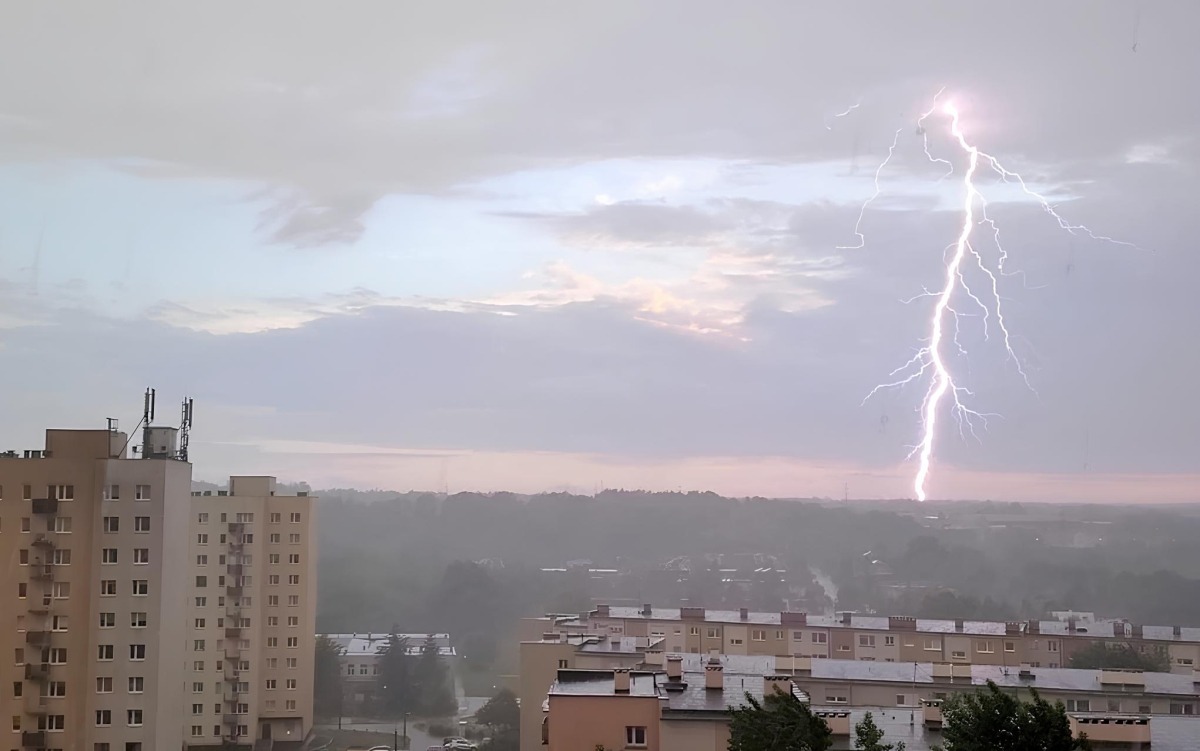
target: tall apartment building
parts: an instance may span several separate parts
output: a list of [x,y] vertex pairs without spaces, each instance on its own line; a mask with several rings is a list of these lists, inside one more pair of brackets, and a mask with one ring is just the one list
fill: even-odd
[[316,565],[312,498],[306,495],[277,495],[274,477],[230,477],[229,491],[209,491],[192,494],[188,527],[188,580],[184,588],[188,601],[186,644],[184,736],[189,748],[268,739],[277,745],[302,742],[312,725],[315,635]]
[[85,749],[89,751],[146,751],[181,747],[184,631],[187,566],[177,542],[187,534],[191,465],[169,458],[126,459],[127,435],[114,430],[47,430],[44,449],[0,456],[0,658],[5,679],[0,687],[0,712],[13,733],[5,747],[27,749]]
[[147,429],[139,458],[130,458],[128,435],[115,430],[47,430],[44,449],[0,454],[0,712],[13,735],[0,748],[58,751],[148,751],[159,749],[247,748],[260,739],[276,749],[299,748],[312,726],[316,578],[311,497],[275,495],[274,477],[231,477],[229,493],[192,494],[190,464],[180,458],[174,428]]

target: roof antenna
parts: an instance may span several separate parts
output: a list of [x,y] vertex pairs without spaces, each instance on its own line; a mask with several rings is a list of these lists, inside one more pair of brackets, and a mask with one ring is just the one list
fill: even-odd
[[181,411],[180,442],[177,457],[180,461],[187,462],[190,433],[192,424],[194,400],[185,396],[182,403]]

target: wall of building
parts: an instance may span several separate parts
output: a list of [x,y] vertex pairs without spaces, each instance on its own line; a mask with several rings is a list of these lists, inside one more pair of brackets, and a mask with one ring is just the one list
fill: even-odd
[[729,722],[723,718],[719,720],[661,720],[661,751],[724,751],[728,748],[729,732]]
[[646,751],[657,751],[661,749],[659,699],[655,696],[587,696],[553,695],[548,698],[550,714],[553,719],[548,728],[548,751],[594,751],[598,743],[609,749],[626,749],[626,726],[638,726],[647,727]]
[[519,662],[520,734],[522,751],[537,751],[542,748],[541,740],[542,706],[550,687],[555,680],[560,667],[574,668],[575,645],[565,643],[524,642],[520,644]]

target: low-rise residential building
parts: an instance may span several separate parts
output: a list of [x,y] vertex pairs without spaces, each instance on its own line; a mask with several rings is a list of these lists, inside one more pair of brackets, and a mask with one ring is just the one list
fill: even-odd
[[959,692],[979,690],[989,681],[1026,698],[1032,688],[1049,701],[1063,701],[1075,732],[1086,733],[1098,747],[1131,751],[1179,751],[1195,748],[1200,719],[1183,715],[1182,706],[1195,707],[1197,697],[1191,676],[1063,669],[1013,670],[992,666],[959,666],[918,663],[873,664],[854,661],[684,654],[667,656],[661,667],[593,669],[561,668],[544,698],[537,744],[553,751],[591,751],[599,744],[607,748],[643,748],[653,751],[717,751],[726,748],[729,736],[728,707],[744,704],[746,694],[758,698],[777,690],[790,693],[811,706],[833,729],[836,750],[851,748],[853,724],[870,710],[890,742],[903,741],[911,751],[924,751],[941,741],[940,700]]
[[371,709],[376,699],[381,651],[388,645],[393,636],[403,641],[407,655],[419,656],[427,643],[433,643],[443,658],[454,658],[456,654],[449,635],[444,633],[427,634],[409,633],[390,634],[384,633],[336,633],[324,635],[341,648],[339,660],[341,671],[345,713]]
[[662,638],[668,652],[704,654],[714,650],[723,654],[789,656],[888,662],[948,662],[962,664],[1057,668],[1069,666],[1071,655],[1096,643],[1128,645],[1144,653],[1158,653],[1168,661],[1171,672],[1190,675],[1200,664],[1200,628],[1133,624],[1122,620],[1036,620],[1007,622],[930,619],[896,616],[870,616],[848,613],[817,615],[795,612],[767,612],[711,610],[700,607],[669,608],[598,606],[584,617],[550,616],[537,623],[541,631]]

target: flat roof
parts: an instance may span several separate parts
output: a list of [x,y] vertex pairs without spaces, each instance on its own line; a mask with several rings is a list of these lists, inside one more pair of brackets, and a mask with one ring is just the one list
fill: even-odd
[[[704,621],[718,623],[768,625],[790,629],[817,628],[850,628],[863,630],[902,631],[907,629],[890,629],[888,617],[852,614],[848,626],[840,616],[808,614],[805,625],[782,623],[782,614],[778,612],[748,612],[745,618],[736,610],[705,609]],[[916,632],[933,633],[1004,636],[1008,627],[1006,622],[965,620],[960,630],[956,621],[944,619],[916,619]],[[609,606],[607,616],[594,611],[591,617],[628,620],[667,621],[690,621],[696,619],[683,619],[680,608],[651,608],[648,615],[638,606]],[[1126,636],[1126,630],[1131,624],[1121,619],[1098,619],[1078,622],[1075,634],[1119,638]],[[1200,627],[1181,627],[1179,636],[1175,635],[1173,626],[1143,625],[1142,639],[1161,641],[1200,642]],[[1040,633],[1048,635],[1067,635],[1071,633],[1069,622],[1057,620],[1036,621]],[[1026,621],[1019,621],[1023,633],[1028,634]]]
[[[361,657],[378,655],[381,648],[385,647],[393,635],[383,633],[346,633],[344,634],[327,634],[323,635],[342,647],[344,657]],[[411,655],[420,654],[426,640],[431,637],[437,642],[441,656],[455,656],[455,650],[451,644],[449,635],[445,633],[429,634],[407,634],[401,633],[394,636],[407,641],[406,653]]]

